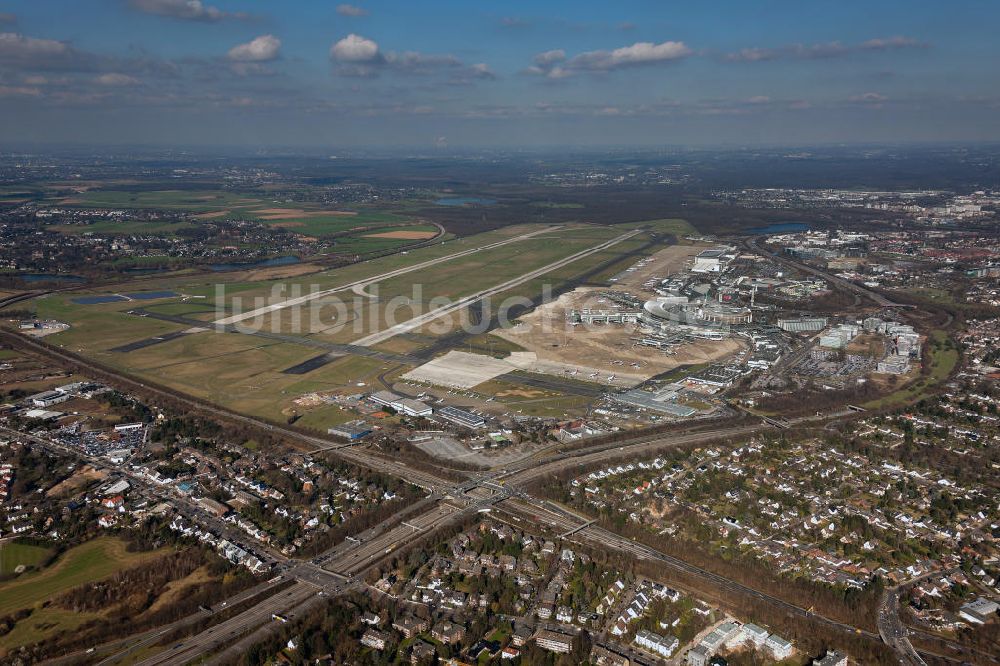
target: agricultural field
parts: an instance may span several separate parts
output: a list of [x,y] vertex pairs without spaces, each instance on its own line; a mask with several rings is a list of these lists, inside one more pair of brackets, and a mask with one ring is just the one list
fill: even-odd
[[50,204],[78,208],[114,208],[157,210],[189,215],[191,220],[187,222],[106,221],[85,225],[67,225],[55,228],[65,233],[131,233],[168,234],[194,225],[200,220],[254,220],[270,226],[289,229],[301,234],[318,237],[409,223],[410,217],[382,210],[332,210],[310,205],[297,205],[280,204],[261,196],[221,190],[173,190],[169,189],[142,191],[90,189],[68,197],[61,197],[50,200]]

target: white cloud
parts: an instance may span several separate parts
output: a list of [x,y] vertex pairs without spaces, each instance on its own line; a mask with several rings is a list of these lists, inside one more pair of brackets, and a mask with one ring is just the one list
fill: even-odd
[[100,85],[111,87],[124,87],[138,85],[140,82],[135,77],[120,73],[110,72],[95,77],[94,81]]
[[282,41],[269,33],[257,37],[249,42],[235,46],[228,51],[227,57],[231,60],[237,62],[265,62],[277,59]]
[[330,50],[331,59],[346,63],[359,64],[374,64],[383,61],[378,44],[374,41],[353,33],[333,44]]
[[548,66],[566,60],[566,54],[564,50],[560,49],[556,49],[537,54],[533,60],[536,65],[540,67]]
[[41,91],[37,88],[24,86],[6,86],[0,85],[0,97],[37,97],[41,95]]
[[54,40],[33,38],[16,33],[0,33],[0,58],[20,59],[39,58],[45,58],[68,55],[71,49],[67,43]]
[[467,66],[456,56],[449,54],[430,54],[414,51],[382,51],[378,43],[371,39],[352,33],[333,44],[330,49],[330,59],[339,65],[337,72],[340,76],[374,77],[383,72],[417,75],[430,75],[442,73],[449,73],[448,83],[455,85],[465,85],[477,80],[496,79],[495,75],[486,63],[478,63]]
[[508,16],[500,18],[500,25],[505,28],[524,28],[529,27],[530,23],[526,20],[520,17],[512,16]]
[[399,53],[391,52],[385,55],[386,63],[399,69],[413,71],[418,71],[444,67],[457,67],[461,65],[461,61],[452,55],[444,55],[426,54],[411,51]]
[[685,43],[678,41],[666,41],[661,43],[641,42],[612,50],[599,50],[582,53],[567,59],[564,51],[560,49],[543,52],[535,56],[533,66],[527,71],[554,79],[567,77],[579,72],[604,72],[631,67],[656,64],[680,60],[694,53]]
[[495,79],[496,75],[486,63],[476,63],[470,66],[470,72],[474,78],[487,79]]
[[877,38],[868,40],[862,43],[859,48],[865,50],[889,50],[907,48],[922,48],[928,45],[913,38],[902,36],[894,36],[887,38]]
[[336,10],[339,15],[353,17],[360,17],[365,16],[369,13],[367,10],[361,7],[345,3],[337,6]]
[[874,38],[856,45],[851,45],[836,41],[809,45],[801,44],[794,44],[771,48],[748,48],[726,55],[724,59],[733,62],[761,62],[775,60],[806,60],[832,58],[844,56],[854,53],[866,51],[886,51],[910,48],[924,48],[928,45],[913,38],[901,36],[884,38]]
[[208,21],[217,21],[226,18],[246,18],[247,14],[239,13],[227,13],[213,6],[204,4],[201,0],[129,0],[129,5],[139,11],[153,15],[185,20]]
[[867,92],[862,94],[849,97],[848,101],[852,103],[875,105],[880,105],[889,100],[888,96],[875,92]]

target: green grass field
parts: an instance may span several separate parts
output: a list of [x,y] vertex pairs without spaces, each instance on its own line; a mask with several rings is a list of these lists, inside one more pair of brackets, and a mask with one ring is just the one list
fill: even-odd
[[127,551],[125,542],[117,538],[102,537],[87,542],[69,550],[42,571],[29,573],[7,582],[0,584],[0,616],[40,603],[60,593],[82,584],[108,577],[116,572],[161,556],[165,551],[156,551],[133,553]]
[[37,567],[49,557],[52,552],[49,548],[7,541],[0,544],[0,574],[12,574],[21,565],[28,567]]
[[207,211],[250,206],[264,206],[268,202],[234,193],[220,190],[162,190],[140,191],[106,190],[90,190],[71,198],[69,205],[99,208],[138,208],[189,211]]
[[[258,195],[249,195],[223,190],[177,190],[165,189],[144,191],[106,190],[90,190],[68,198],[59,200],[68,205],[87,208],[121,208],[154,209],[204,215],[202,219],[253,219],[268,225],[284,227],[306,235],[323,236],[352,230],[394,225],[408,222],[409,218],[395,213],[379,210],[334,211],[310,205],[279,203]],[[97,233],[168,233],[191,225],[187,223],[172,224],[159,222],[102,222],[86,226],[68,225],[57,227],[61,232],[78,234],[89,231]],[[277,211],[301,211],[302,215],[275,213]]]
[[407,222],[408,218],[386,212],[360,212],[355,215],[309,215],[298,217],[289,217],[281,219],[266,219],[262,217],[255,211],[245,211],[241,216],[259,221],[270,226],[280,226],[301,234],[312,236],[322,236],[354,230],[363,230],[365,234],[371,231],[367,231],[381,226],[391,226],[395,223],[401,224]]
[[674,218],[652,220],[616,225],[616,228],[648,228],[652,231],[665,234],[671,234],[680,237],[687,235],[700,233],[692,225],[685,220]]
[[35,608],[30,616],[18,622],[13,630],[0,638],[0,655],[13,648],[41,641],[59,632],[71,631],[99,615],[94,613],[79,613],[53,606],[42,606],[45,602],[77,586],[105,578],[117,572],[162,556],[165,550],[134,553],[127,551],[125,541],[112,537],[100,537],[70,549],[42,571],[29,573],[0,585],[0,617],[25,608]]

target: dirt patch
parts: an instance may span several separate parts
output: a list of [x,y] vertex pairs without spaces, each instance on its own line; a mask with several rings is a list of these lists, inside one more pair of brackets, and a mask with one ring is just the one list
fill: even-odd
[[358,213],[351,211],[308,211],[301,209],[279,208],[268,208],[253,211],[253,214],[265,220],[276,220],[300,218],[305,218],[329,216],[354,216]]
[[498,359],[488,356],[452,350],[443,356],[434,359],[404,374],[403,379],[449,387],[470,388],[511,371],[516,368],[505,360]]
[[411,240],[420,240],[433,238],[438,235],[436,231],[415,231],[399,230],[365,235],[365,237],[372,238],[402,239]]
[[705,363],[725,358],[740,350],[744,345],[736,338],[719,341],[698,340],[676,347],[672,356],[636,343],[645,335],[636,324],[615,324],[570,326],[566,317],[571,309],[612,309],[612,304],[601,299],[596,288],[580,288],[562,295],[552,303],[544,304],[520,318],[520,323],[513,328],[493,331],[494,335],[515,343],[537,355],[537,360],[527,369],[553,375],[576,376],[580,379],[620,385],[633,385],[682,365]]
[[319,272],[325,268],[317,264],[303,263],[284,266],[280,266],[258,269],[245,272],[245,277],[240,277],[250,282],[266,280],[280,279],[294,277]]
[[296,221],[284,221],[269,225],[275,228],[297,228],[306,226],[304,222]]
[[56,497],[73,492],[92,482],[104,480],[109,474],[105,471],[95,469],[88,464],[73,473],[71,476],[49,489],[46,495],[50,497]]
[[141,615],[146,616],[151,615],[160,609],[168,606],[178,600],[182,595],[195,585],[201,585],[210,582],[213,578],[209,573],[207,567],[202,566],[183,578],[169,582],[165,585],[164,590],[147,610]]
[[194,215],[193,217],[197,219],[213,219],[223,217],[231,213],[231,210],[220,210],[222,211],[207,212]]

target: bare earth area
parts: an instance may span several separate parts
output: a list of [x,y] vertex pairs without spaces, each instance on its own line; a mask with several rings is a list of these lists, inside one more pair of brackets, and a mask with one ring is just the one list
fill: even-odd
[[[717,361],[738,352],[743,346],[737,338],[720,341],[699,340],[677,347],[673,356],[635,343],[643,336],[636,324],[601,324],[572,326],[566,318],[572,309],[613,309],[613,304],[600,296],[601,288],[579,288],[522,316],[518,325],[491,333],[536,354],[537,359],[526,368],[532,371],[556,375],[577,374],[586,376],[582,378],[623,386],[631,386],[680,366]],[[611,289],[624,290],[643,298],[651,298],[654,294],[641,286],[654,277],[664,277],[683,268],[690,258],[702,250],[704,246],[684,245],[666,248],[622,274]]]
[[351,211],[338,211],[334,210],[324,211],[306,211],[302,209],[280,208],[269,208],[252,211],[254,214],[265,220],[275,220],[330,216],[354,216],[358,213]]
[[405,239],[403,240],[419,240],[433,238],[437,235],[437,231],[415,231],[399,230],[365,235],[365,237],[372,238]]

